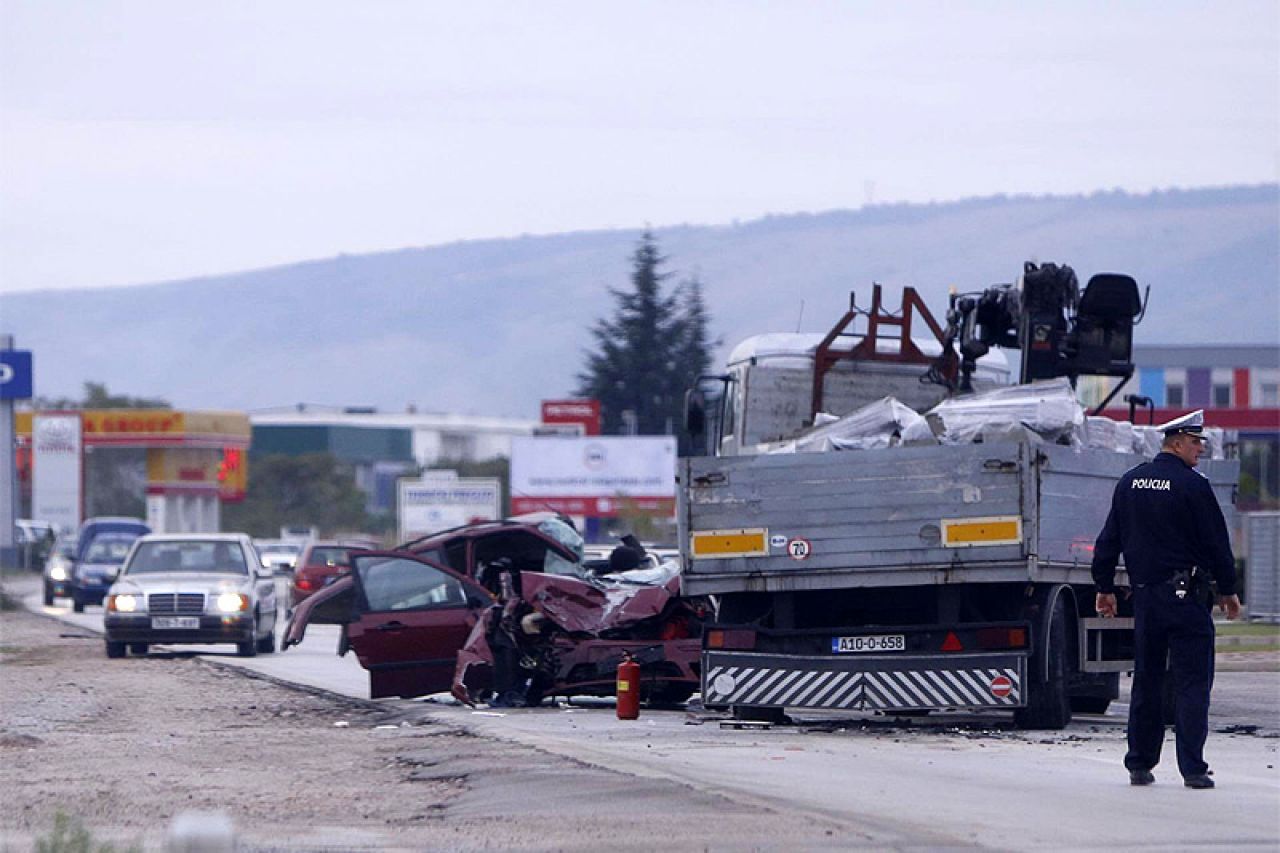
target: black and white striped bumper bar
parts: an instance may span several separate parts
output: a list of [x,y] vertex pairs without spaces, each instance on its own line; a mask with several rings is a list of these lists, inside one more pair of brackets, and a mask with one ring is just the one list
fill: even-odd
[[990,653],[919,656],[810,657],[746,652],[703,650],[703,701],[708,706],[749,706],[864,710],[974,708],[1016,708],[1025,705],[1026,655],[1011,653]]

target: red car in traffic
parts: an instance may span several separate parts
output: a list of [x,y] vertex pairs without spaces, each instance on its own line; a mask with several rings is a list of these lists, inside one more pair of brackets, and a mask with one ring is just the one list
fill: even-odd
[[312,594],[335,581],[340,575],[350,570],[351,566],[350,557],[351,553],[361,549],[355,546],[334,541],[316,541],[308,544],[299,557],[295,567],[291,592],[292,605],[295,606]]

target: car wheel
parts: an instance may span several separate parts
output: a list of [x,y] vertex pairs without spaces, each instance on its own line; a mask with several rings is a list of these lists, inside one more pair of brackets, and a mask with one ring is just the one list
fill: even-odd
[[268,654],[276,652],[276,642],[274,628],[256,643],[256,651],[259,653]]
[[256,655],[258,650],[257,641],[257,630],[258,620],[256,614],[247,640],[242,642],[237,643],[237,654],[241,657],[252,657]]
[[136,655],[146,655],[149,650],[149,644],[145,643],[134,643],[129,646],[129,651]]
[[46,582],[44,585],[43,600],[44,605],[49,606],[53,605],[54,601],[52,586]]
[[78,594],[73,591],[72,596],[72,603],[73,611],[77,613],[83,613],[85,609],[85,602]]
[[122,642],[115,642],[109,640],[105,641],[106,654],[108,658],[123,658],[126,653],[126,644]]

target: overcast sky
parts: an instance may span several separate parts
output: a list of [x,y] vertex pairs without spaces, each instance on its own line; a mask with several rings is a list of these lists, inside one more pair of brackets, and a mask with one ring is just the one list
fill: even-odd
[[703,2],[259,2],[68,2],[0,0],[0,291],[133,284],[240,270],[306,259],[475,238],[614,227],[725,222],[764,215],[1006,193],[1067,193],[1275,182],[1280,154],[1280,4],[1274,0],[1051,2],[802,2],[798,0]]

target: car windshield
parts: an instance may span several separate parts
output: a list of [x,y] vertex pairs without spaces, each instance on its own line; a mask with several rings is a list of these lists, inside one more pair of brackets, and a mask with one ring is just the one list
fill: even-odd
[[88,563],[111,564],[119,564],[123,562],[131,546],[137,537],[125,535],[104,535],[96,538],[91,542],[85,554],[84,561]]
[[202,540],[175,540],[158,542],[145,542],[138,546],[133,558],[125,570],[125,574],[134,574],[168,572],[211,572],[243,575],[248,574],[248,568],[239,544],[234,542]]
[[566,559],[551,549],[547,549],[544,559],[543,572],[549,574],[575,576],[582,577],[584,573],[582,566],[585,550],[583,538],[572,526],[558,519],[548,519],[538,524],[538,528],[543,534],[548,536],[570,551],[576,556],[576,560],[572,561]]
[[343,547],[317,547],[312,550],[306,564],[313,566],[325,565],[346,567],[350,566],[349,553],[351,549]]
[[285,545],[265,545],[258,548],[259,552],[264,555],[281,556],[293,557],[299,553],[299,549],[295,546]]

